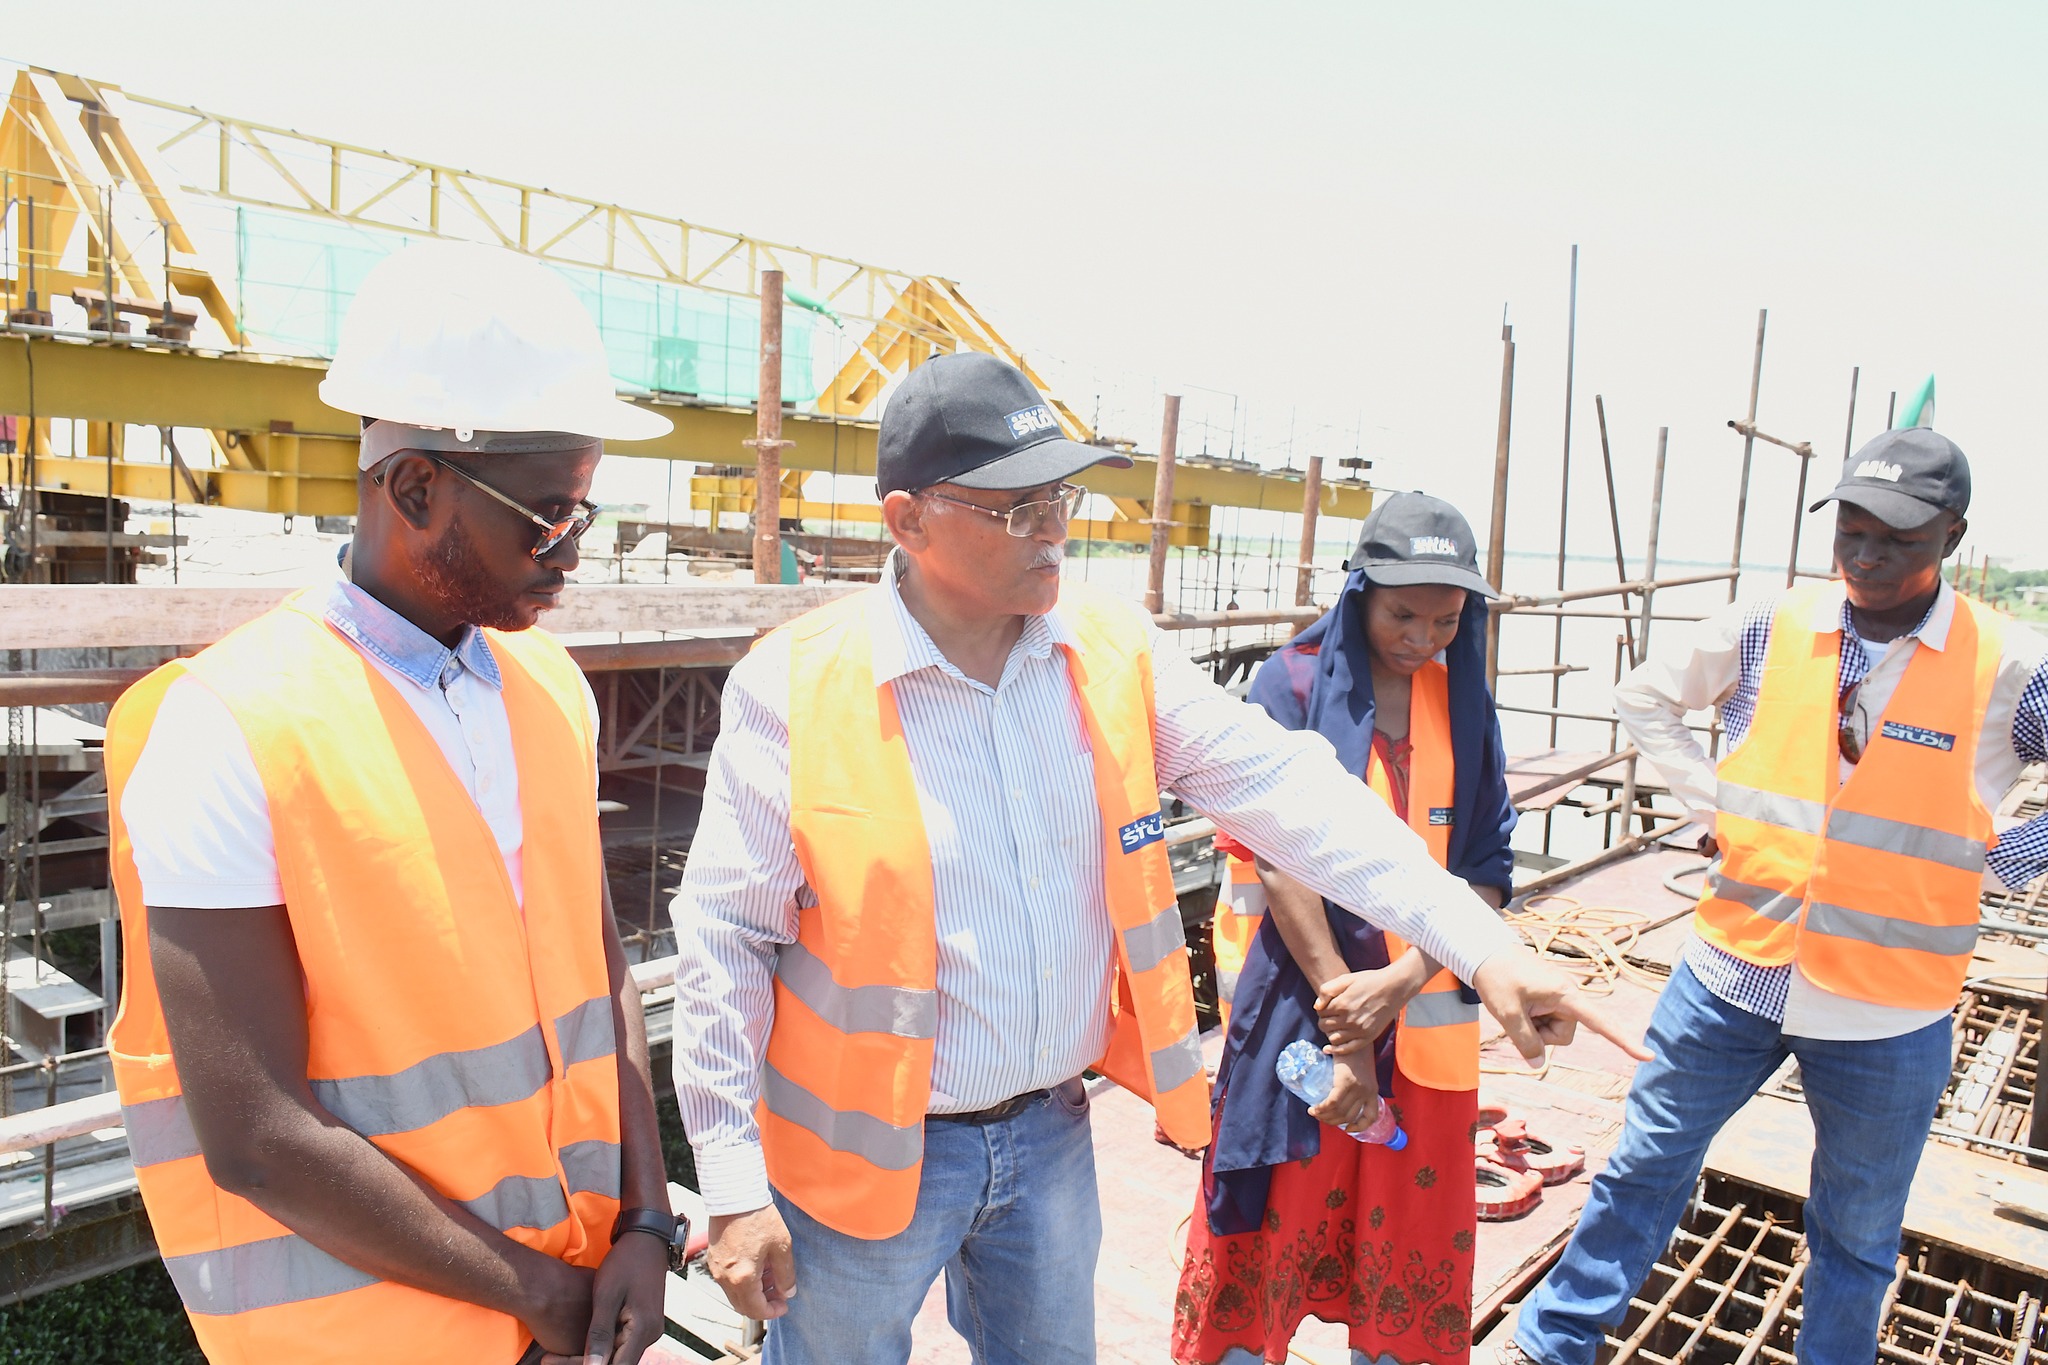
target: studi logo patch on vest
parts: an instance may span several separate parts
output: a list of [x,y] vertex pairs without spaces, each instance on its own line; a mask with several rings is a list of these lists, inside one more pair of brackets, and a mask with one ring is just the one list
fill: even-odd
[[1123,853],[1130,854],[1147,845],[1163,839],[1163,812],[1155,812],[1138,819],[1120,828],[1118,832]]
[[1923,727],[1895,721],[1884,721],[1881,727],[1881,737],[1901,741],[1946,752],[1953,752],[1956,741],[1956,735]]
[[1428,811],[1428,823],[1432,826],[1453,826],[1455,822],[1455,811],[1453,807],[1430,807]]

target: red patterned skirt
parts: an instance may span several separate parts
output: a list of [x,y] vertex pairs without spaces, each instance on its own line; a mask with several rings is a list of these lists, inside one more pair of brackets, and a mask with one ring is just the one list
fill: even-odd
[[1265,1221],[1255,1233],[1214,1235],[1198,1197],[1175,1307],[1171,1358],[1182,1365],[1216,1365],[1233,1347],[1282,1363],[1295,1330],[1306,1316],[1350,1326],[1349,1345],[1374,1361],[1386,1356],[1405,1365],[1466,1365],[1469,1358],[1476,1219],[1472,1178],[1477,1092],[1444,1092],[1415,1085],[1396,1073],[1394,1105],[1410,1141],[1400,1153],[1357,1141],[1326,1125],[1318,1155],[1274,1169]]

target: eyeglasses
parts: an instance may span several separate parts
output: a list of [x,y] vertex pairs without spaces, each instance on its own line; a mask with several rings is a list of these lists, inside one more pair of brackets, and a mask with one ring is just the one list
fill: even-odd
[[[1863,734],[1867,727],[1867,717],[1857,698],[1862,683],[1858,682],[1843,691],[1839,699],[1838,742],[1842,757],[1853,766],[1860,762],[1864,743]],[[1856,723],[1858,716],[1864,719],[1864,730],[1859,730]]]
[[1083,487],[1063,484],[1054,498],[1021,503],[1007,509],[995,509],[927,489],[919,490],[922,495],[957,506],[973,510],[1004,522],[1007,535],[1018,538],[1028,538],[1040,532],[1050,520],[1063,526],[1070,521],[1086,491]]
[[543,532],[530,552],[533,559],[540,560],[567,540],[578,540],[602,510],[600,506],[587,500],[581,501],[569,516],[561,518],[548,518],[510,497],[450,462],[428,453],[427,457],[436,465],[456,475],[498,502],[519,513]]

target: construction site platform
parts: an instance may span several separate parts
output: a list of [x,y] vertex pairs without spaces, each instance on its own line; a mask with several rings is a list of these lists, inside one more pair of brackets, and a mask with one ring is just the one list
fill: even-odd
[[[1716,1141],[1694,1217],[1715,1227],[1696,1236],[1683,1230],[1645,1294],[1667,1302],[1640,1304],[1622,1330],[1641,1341],[1612,1340],[1610,1360],[1735,1361],[1742,1352],[1723,1338],[1762,1339],[1751,1361],[1790,1360],[1786,1345],[1798,1319],[1797,1276],[1770,1273],[1775,1247],[1787,1266],[1800,1252],[1797,1220],[1812,1150],[1812,1127],[1799,1100],[1766,1093],[1750,1103]],[[2013,1361],[2022,1331],[2037,1337],[2035,1352],[2048,1352],[2048,1328],[2040,1300],[2048,1288],[2048,1169],[1931,1139],[1909,1201],[1899,1286],[1887,1308],[1892,1361]],[[1538,1071],[1523,1065],[1488,1019],[1481,1096],[1525,1118],[1532,1133],[1587,1151],[1587,1173],[1543,1192],[1542,1202],[1522,1219],[1478,1225],[1474,1333],[1480,1342],[1504,1340],[1520,1303],[1560,1253],[1585,1204],[1590,1182],[1618,1141],[1634,1062],[1606,1041],[1583,1035]],[[1154,1365],[1165,1359],[1188,1219],[1197,1206],[1201,1166],[1154,1140],[1151,1109],[1109,1082],[1089,1087],[1104,1232],[1096,1279],[1098,1359]],[[1631,911],[1642,917],[1626,958],[1651,976],[1668,973],[1687,936],[1692,896],[1665,885],[1697,886],[1698,856],[1661,847],[1589,873],[1553,890],[1581,906]],[[943,1280],[930,1293],[914,1328],[914,1365],[962,1365],[971,1356],[947,1323]],[[1309,1318],[1292,1343],[1291,1359],[1313,1365],[1348,1363],[1347,1328]],[[1601,1003],[1625,1029],[1646,1028],[1658,992],[1632,973],[1606,987]],[[1765,1282],[1727,1290],[1710,1273],[1725,1243],[1740,1234],[1754,1242],[1748,1263]],[[2048,972],[2048,955],[1987,943],[1983,970],[2010,973],[2039,961],[2035,984]],[[1691,1337],[1698,1334],[1690,1354],[1667,1355],[1654,1348],[1671,1336]],[[1946,1310],[1953,1321],[1940,1349],[1928,1350]],[[1204,1047],[1212,1067],[1221,1053],[1221,1037],[1212,1033]],[[1695,1262],[1694,1280],[1665,1293]],[[1717,1243],[1710,1238],[1724,1220],[1731,1231]],[[1766,1326],[1761,1303],[1777,1309]],[[2035,1284],[2031,1299],[2013,1284]]]

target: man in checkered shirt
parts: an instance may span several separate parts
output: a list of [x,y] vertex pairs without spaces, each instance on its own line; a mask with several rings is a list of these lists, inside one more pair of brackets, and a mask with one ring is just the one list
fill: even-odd
[[[1962,451],[1929,429],[1889,430],[1853,455],[1829,500],[1838,503],[1834,553],[1843,581],[1729,607],[1636,668],[1616,690],[1617,711],[1632,740],[1703,829],[1702,851],[1727,856],[1710,870],[1709,893],[1647,1037],[1658,1059],[1636,1072],[1623,1135],[1562,1258],[1524,1307],[1508,1358],[1554,1365],[1591,1365],[1606,1330],[1618,1325],[1689,1201],[1712,1137],[1789,1056],[1797,1058],[1818,1141],[1804,1221],[1810,1254],[1798,1359],[1811,1365],[1870,1365],[1883,1297],[1893,1277],[1907,1193],[1951,1066],[1951,1000],[1937,1002],[1975,938],[1972,873],[1992,887],[2022,888],[2048,870],[2048,815],[1995,832],[1989,815],[2028,764],[2048,759],[2048,641],[1959,598],[1940,573],[1964,535],[1971,477]],[[1890,867],[1933,863],[1925,883],[1906,872],[1886,903],[1845,909],[1807,885],[1843,887],[1835,866]],[[1810,725],[1830,725],[1839,768],[1822,802],[1802,798],[1797,777]],[[1716,768],[1685,723],[1688,713],[1718,707],[1729,750]],[[1782,888],[1751,885],[1733,875],[1801,851],[1812,861]],[[1936,815],[1915,814],[1916,774],[1947,772],[1955,794]],[[1833,708],[1819,676],[1839,639]],[[1844,790],[1862,762],[1866,783]]]

